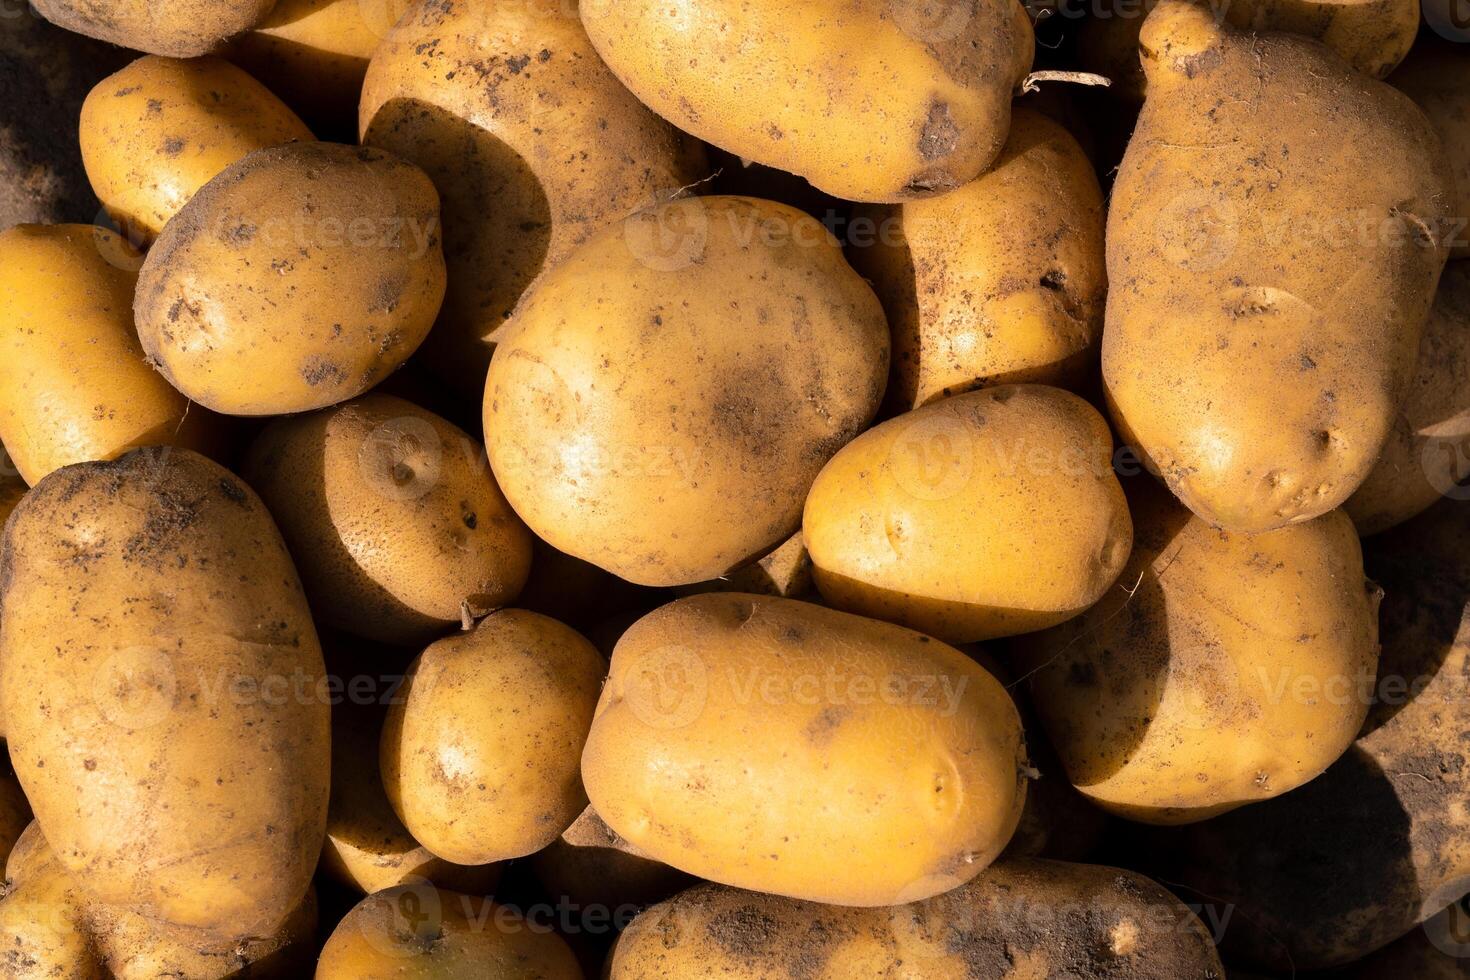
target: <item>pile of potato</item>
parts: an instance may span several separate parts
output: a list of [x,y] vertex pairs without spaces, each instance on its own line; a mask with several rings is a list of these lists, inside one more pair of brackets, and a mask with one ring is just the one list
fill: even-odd
[[0,978],[980,980],[1470,977],[1470,106],[1470,13],[1456,0],[627,0],[34,0],[0,18],[0,725],[11,768],[0,774]]

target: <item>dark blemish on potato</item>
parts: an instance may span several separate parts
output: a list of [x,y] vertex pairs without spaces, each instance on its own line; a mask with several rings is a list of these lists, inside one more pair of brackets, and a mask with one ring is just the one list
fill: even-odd
[[343,383],[346,379],[346,372],[337,364],[327,360],[319,355],[314,355],[304,362],[300,372],[303,379],[308,385],[314,387],[327,383],[335,385]]
[[148,99],[146,105],[146,111],[148,116],[156,116],[162,114],[163,105],[162,101],[158,99]]
[[807,725],[804,731],[805,737],[814,744],[821,745],[830,742],[835,732],[851,712],[848,707],[833,705],[825,708]]
[[476,514],[467,501],[462,501],[461,504],[462,521],[467,528],[474,531],[478,525],[478,519]]
[[1224,51],[1218,47],[1213,47],[1197,54],[1177,60],[1178,69],[1182,71],[1186,78],[1193,79],[1198,75],[1211,70],[1220,65],[1224,59]]
[[952,174],[942,169],[935,169],[922,172],[914,176],[903,188],[903,193],[908,196],[917,197],[932,196],[958,187],[959,183]]
[[719,947],[734,957],[746,960],[762,955],[770,950],[779,933],[779,923],[755,906],[744,906],[715,916],[706,925],[706,933]]
[[784,139],[784,132],[779,127],[772,123],[768,128],[768,133],[772,139],[778,141]]
[[538,60],[543,63],[544,63],[550,60],[552,56],[552,52],[548,49],[542,49],[538,54]]
[[224,496],[231,501],[239,505],[248,507],[248,498],[244,489],[236,482],[227,478],[221,478],[219,482],[219,488]]
[[393,312],[397,307],[402,294],[408,283],[407,273],[397,272],[384,275],[374,284],[368,313]]
[[186,142],[182,137],[167,137],[162,146],[162,152],[168,156],[176,156],[180,154],[186,146]]
[[521,73],[530,62],[531,59],[529,55],[517,55],[506,60],[506,66],[513,76]]
[[222,236],[227,243],[237,246],[242,246],[249,243],[254,237],[258,228],[253,224],[246,222],[242,222],[225,231]]
[[1299,365],[1300,371],[1308,371],[1316,368],[1317,365],[1313,358],[1304,352],[1300,354]]
[[1061,291],[1064,287],[1067,280],[1066,274],[1059,270],[1050,270],[1039,279],[1039,284],[1042,288],[1054,291]]
[[952,117],[947,103],[937,101],[932,103],[918,141],[918,148],[923,159],[932,161],[951,154],[958,144],[959,130]]

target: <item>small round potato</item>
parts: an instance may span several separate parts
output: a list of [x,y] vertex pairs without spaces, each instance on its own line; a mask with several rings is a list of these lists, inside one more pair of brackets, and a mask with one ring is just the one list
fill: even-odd
[[716,578],[772,550],[796,530],[809,483],[831,455],[866,426],[878,407],[887,374],[888,332],[880,305],[867,284],[846,264],[837,241],[815,219],[784,205],[744,197],[685,198],[641,213],[595,236],[542,277],[521,303],[491,366],[485,393],[484,431],[494,473],[516,512],[549,544],[635,583],[657,586],[685,585]]
[[255,25],[270,11],[276,0],[32,0],[33,7],[49,21],[68,30],[139,51],[178,58],[188,58],[206,54],[216,49],[227,39]]
[[19,226],[0,233],[0,435],[21,477],[33,485],[55,469],[77,462],[110,459],[141,445],[174,444],[203,449],[213,441],[216,420],[190,406],[145,360],[130,314],[138,256],[114,233],[91,225]]
[[501,610],[482,621],[474,631],[435,642],[411,665],[402,693],[390,708],[380,744],[383,783],[394,809],[412,836],[437,856],[459,864],[477,865],[529,855],[552,843],[588,804],[578,779],[578,764],[606,669],[602,657],[583,636],[552,619],[522,610]]
[[678,600],[637,621],[618,641],[582,761],[582,777],[594,809],[617,835],[653,858],[700,877],[748,889],[839,905],[874,906],[921,900],[960,885],[980,872],[1002,851],[1016,827],[1025,800],[1028,765],[1016,706],[995,678],[956,649],[909,630],[793,600],[729,593],[711,593]]
[[477,440],[438,416],[394,396],[372,394],[318,413],[278,420],[260,433],[249,454],[242,474],[262,496],[281,526],[320,622],[386,643],[423,644],[451,627],[513,602],[526,582],[531,560],[532,536],[506,502],[495,483]]
[[1013,641],[1013,649],[1030,681],[1035,707],[1074,785],[1101,806],[1134,821],[1159,824],[1191,823],[1288,792],[1320,774],[1351,745],[1367,712],[1377,659],[1377,606],[1382,591],[1364,578],[1361,549],[1349,519],[1341,512],[1273,532],[1251,535],[1214,530],[1147,477],[1137,477],[1133,502],[1139,539],[1118,587],[1081,618],[1057,628]]
[[816,479],[807,499],[803,530],[819,592],[836,608],[896,622],[951,642],[971,642],[1051,627],[1088,609],[1112,584],[1128,559],[1133,535],[1126,501],[1111,465],[1112,439],[1106,422],[1085,400],[1062,390],[1037,384],[986,388],[936,402],[879,425],[841,449]]
[[151,242],[200,187],[230,165],[256,150],[313,137],[304,124],[264,86],[234,65],[213,56],[185,61],[148,55],[98,83],[81,108],[80,147],[89,180],[101,203],[134,243]]
[[257,151],[226,169],[202,188],[167,226],[142,265],[134,308],[142,346],[170,381],[193,400],[226,414],[254,416],[303,412],[336,404],[370,389],[405,361],[431,328],[446,288],[437,192],[421,170],[381,150],[320,143],[299,143]]

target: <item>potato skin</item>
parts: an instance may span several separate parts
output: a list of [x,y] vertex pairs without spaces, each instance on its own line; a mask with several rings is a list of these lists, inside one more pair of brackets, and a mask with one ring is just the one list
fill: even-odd
[[[835,239],[814,219],[783,205],[743,197],[686,198],[652,209],[598,234],[542,277],[521,304],[491,365],[485,392],[485,432],[491,465],[509,501],[536,534],[558,549],[641,585],[686,585],[718,577],[773,549],[797,529],[806,490],[828,457],[865,427],[878,408],[887,372],[888,334],[880,305],[864,281],[846,265]],[[683,235],[672,253],[650,252],[675,228]]]
[[[906,629],[791,600],[742,594],[714,593],[680,599],[645,616],[620,638],[582,759],[582,778],[593,808],[619,836],[655,859],[692,874],[739,887],[838,905],[871,906],[918,900],[963,884],[994,860],[1014,831],[1024,802],[1027,762],[1016,708],[998,681],[959,651]],[[753,745],[780,746],[780,752],[751,752]]]
[[477,865],[529,855],[548,845],[577,818],[587,802],[578,779],[579,761],[605,672],[605,662],[588,640],[569,628],[540,614],[511,609],[490,614],[472,632],[444,638],[429,646],[412,665],[400,696],[390,708],[380,744],[383,785],[396,813],[410,833],[436,856],[463,865]]
[[129,314],[138,258],[125,241],[110,231],[89,225],[21,226],[0,233],[0,434],[21,476],[32,485],[59,467],[88,460],[109,459],[136,447],[168,443],[200,449],[212,445],[215,425],[206,413],[191,411],[187,401],[147,364]]
[[194,57],[210,53],[226,39],[251,27],[269,12],[276,0],[32,0],[31,5],[47,20],[70,31],[139,51],[178,58]]
[[[1144,24],[1150,92],[1114,186],[1107,230],[1109,289],[1102,355],[1109,405],[1126,441],[1138,447],[1186,505],[1210,523],[1235,531],[1258,532],[1312,519],[1340,505],[1366,478],[1383,448],[1413,373],[1420,335],[1447,254],[1441,236],[1449,214],[1450,184],[1435,134],[1406,96],[1350,69],[1315,43],[1281,34],[1250,35],[1217,25],[1208,10],[1182,0],[1163,0]],[[1293,125],[1286,127],[1257,112],[1256,102],[1290,100]]]
[[371,389],[412,354],[431,328],[445,290],[437,193],[419,169],[381,150],[320,143],[299,143],[259,150],[227,168],[197,192],[161,234],[140,271],[134,309],[142,345],[167,379],[193,400],[229,415],[271,415],[308,411],[339,403]]
[[272,933],[305,894],[321,847],[328,792],[328,705],[314,693],[324,668],[315,631],[285,546],[259,499],[228,471],[190,451],[177,449],[133,451],[114,462],[76,464],[50,475],[27,494],[7,525],[0,554],[0,689],[11,757],[48,840],[92,902],[128,908],[157,921],[227,939]]
[[529,923],[511,908],[486,904],[490,900],[439,889],[422,882],[379,892],[362,899],[338,924],[322,950],[315,975],[316,980],[436,980],[440,978],[481,977],[509,980],[582,980],[583,974],[570,948],[560,936]]
[[843,4],[792,4],[776,0],[699,0],[674,7],[659,0],[586,0],[579,10],[591,41],[613,72],[646,104],[684,130],[740,156],[801,175],[818,188],[843,199],[883,204],[940,194],[970,182],[993,162],[1005,141],[1013,92],[1031,68],[1035,39],[1023,5],[1015,0],[983,0],[948,9],[951,15],[936,23],[922,2],[859,0]]
[[98,83],[83,104],[80,121],[80,148],[90,183],[107,211],[133,243],[154,241],[164,226],[207,181],[252,151],[289,142],[314,139],[304,123],[265,87],[229,62],[213,57],[185,60],[146,56]]
[[318,413],[274,421],[256,438],[242,472],[279,522],[320,622],[386,643],[422,644],[464,621],[512,603],[527,580],[533,538],[496,487],[479,444],[469,434],[436,415],[395,396],[372,394]]
[[0,901],[0,964],[9,980],[110,980],[86,922],[86,900],[54,854],[36,822],[32,821],[17,841],[6,862],[4,894]]
[[983,389],[945,399],[890,420],[859,436],[836,454],[812,484],[802,524],[817,586],[825,600],[840,609],[894,622],[957,644],[1051,627],[1086,610],[1109,588],[1129,557],[1132,535],[1127,503],[1112,469],[1112,437],[1102,416],[1080,397],[1044,385],[1017,385]]
[[866,220],[875,232],[871,246],[848,249],[855,267],[873,282],[893,329],[893,363],[887,403],[902,412],[953,394],[992,384],[1034,382],[1076,389],[1092,380],[1107,288],[1103,257],[1103,201],[1093,166],[1069,131],[1037,111],[1017,108],[1005,147],[992,167],[975,180],[939,198],[860,210],[854,221]]
[[748,980],[798,976],[812,980],[910,976],[941,980],[1010,976],[1117,978],[1121,980],[1212,980],[1225,975],[1207,930],[1186,906],[1154,882],[1132,872],[1098,866],[1021,859],[1001,861],[958,889],[917,903],[890,908],[858,909],[819,905],[704,883],[642,913],[622,935],[611,958],[609,980],[648,980],[703,976]]
[[571,7],[558,0],[487,4],[460,0],[416,0],[375,51],[363,85],[359,117],[361,142],[393,151],[424,168],[445,200],[445,250],[451,271],[443,316],[427,344],[423,357],[465,397],[481,397],[491,355],[520,296],[532,281],[596,231],[707,176],[702,148],[637,101],[599,59]]
[[1470,34],[1454,43],[1426,34],[1410,55],[1388,79],[1389,83],[1409,96],[1426,115],[1441,139],[1452,173],[1455,191],[1451,231],[1455,233],[1451,256],[1458,259],[1470,257],[1470,230],[1465,225],[1470,219],[1470,109],[1466,108],[1470,95],[1470,64],[1464,56],[1463,42],[1470,39]]

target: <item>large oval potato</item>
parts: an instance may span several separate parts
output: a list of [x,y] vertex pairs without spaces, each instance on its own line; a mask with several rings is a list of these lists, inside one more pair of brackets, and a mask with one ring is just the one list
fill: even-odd
[[640,103],[601,62],[571,7],[554,0],[485,4],[416,0],[375,51],[363,85],[359,122],[362,143],[388,149],[421,166],[433,178],[445,202],[445,250],[451,271],[444,311],[423,355],[467,397],[479,398],[492,352],[518,299],[536,277],[599,229],[706,176],[699,147]]
[[1197,821],[1241,805],[1278,796],[1318,776],[1349,747],[1363,719],[1376,663],[1378,588],[1364,579],[1360,546],[1350,520],[1340,512],[1277,531],[1251,535],[1219,531],[1192,515],[1152,481],[1139,476],[1133,501],[1138,542],[1118,587],[1077,621],[1012,642],[1031,687],[1033,702],[1074,785],[1101,806],[1133,820],[1164,824]]
[[32,0],[32,6],[49,21],[68,30],[139,51],[179,58],[197,57],[215,50],[228,38],[252,27],[270,11],[276,0]]
[[458,427],[409,402],[388,395],[372,394],[315,414],[275,421],[256,438],[242,472],[273,512],[292,551],[314,609],[323,623],[386,643],[420,644],[456,625],[513,602],[527,580],[533,539],[497,488],[478,442]]
[[[1093,166],[1068,130],[1036,111],[1017,108],[1006,145],[994,165],[980,177],[939,198],[861,211],[849,228],[850,254],[856,268],[873,282],[893,329],[893,367],[887,403],[905,411],[945,396],[992,384],[1033,382],[1076,389],[1093,379],[1106,290],[1103,254],[1103,201]],[[870,244],[856,238],[872,235]]]
[[231,164],[257,149],[314,138],[305,125],[263,85],[230,63],[214,57],[183,60],[148,55],[98,83],[83,104],[80,121],[80,146],[89,181],[105,209],[134,243],[151,242],[199,188]]
[[593,45],[619,78],[645,103],[680,128],[744,158],[799,174],[821,190],[851,201],[892,202],[943,193],[972,181],[994,161],[1006,140],[1012,95],[1031,67],[1035,40],[1024,6],[1016,0],[978,0],[964,4],[935,5],[916,0],[853,0],[847,3],[789,3],[778,0],[696,0],[673,6],[662,0],[587,0],[578,8]]
[[380,150],[319,143],[298,143],[257,151],[227,168],[197,192],[168,225],[147,256],[139,276],[134,310],[143,347],[170,381],[193,400],[228,415],[271,415],[307,411],[336,404],[372,388],[411,355],[431,329],[445,290],[445,273],[439,235],[439,200],[431,182],[418,168]]
[[605,673],[605,663],[595,648],[578,633],[548,617],[514,608],[489,615],[473,631],[431,644],[410,668],[402,694],[390,708],[381,741],[381,776],[390,801],[407,830],[435,855],[458,864],[476,865],[525,856],[551,844],[577,817],[587,803],[578,778],[579,762]]
[[[1220,26],[1206,9],[1183,0],[1162,0],[1143,28],[1150,92],[1114,186],[1107,230],[1109,286],[1102,357],[1109,402],[1124,439],[1141,450],[1175,493],[1201,518],[1232,531],[1259,532],[1314,518],[1341,505],[1366,478],[1384,447],[1412,377],[1419,339],[1447,253],[1443,238],[1452,198],[1447,170],[1431,125],[1405,95],[1349,68],[1319,44],[1282,34],[1252,34]],[[1294,125],[1283,127],[1257,109],[1261,103],[1290,104]]]
[[703,878],[745,888],[832,904],[870,906],[916,901],[955,887],[982,871],[1006,845],[1017,824],[1024,800],[1027,764],[1017,709],[998,681],[959,651],[909,630],[792,600],[713,592],[678,600],[636,622],[619,640],[582,760],[582,778],[593,807],[615,833],[655,859]]
[[[1440,137],[1450,164],[1455,188],[1452,253],[1455,258],[1470,258],[1470,148],[1470,63],[1462,44],[1470,39],[1468,33],[1457,43],[1426,35],[1387,81],[1409,96],[1424,112]],[[1470,32],[1470,7],[1461,16],[1461,27]]]
[[186,398],[167,384],[146,362],[130,314],[138,256],[115,233],[90,225],[21,226],[0,233],[0,434],[21,476],[32,485],[54,470],[76,462],[109,459],[136,447],[168,443],[203,449],[212,442],[214,423],[205,412],[192,411]]
[[[782,204],[745,198],[682,199],[645,212],[595,236],[541,278],[522,303],[493,359],[485,392],[485,435],[493,470],[509,501],[536,534],[563,551],[641,585],[685,585],[715,578],[769,551],[796,530],[808,485],[832,453],[864,428],[878,408],[887,372],[888,334],[880,305],[865,282],[846,265],[837,242],[816,220]],[[674,253],[658,251],[669,232],[680,237]]]
[[328,795],[328,705],[315,691],[324,669],[314,627],[284,544],[260,500],[228,471],[185,449],[136,450],[113,462],[77,464],[50,475],[27,494],[6,527],[0,559],[0,688],[10,753],[41,828],[61,861],[90,899],[223,939],[271,934],[297,906],[310,883],[322,842]]
[[969,642],[1049,628],[1086,610],[1109,588],[1129,557],[1132,535],[1127,503],[1112,468],[1112,439],[1106,421],[1081,397],[1042,385],[1014,385],[974,391],[936,402],[888,421],[863,434],[839,451],[817,477],[807,498],[803,526],[816,584],[825,599],[837,608],[895,622],[951,642]]
[[718,977],[739,980],[797,977],[807,980],[906,977],[942,980],[1109,977],[1119,980],[1216,980],[1225,976],[1208,930],[1190,909],[1156,883],[1140,875],[1115,868],[1037,860],[1005,860],[954,891],[916,903],[889,908],[855,909],[813,904],[704,883],[642,913],[621,936],[610,961],[609,980],[666,980],[670,978]]

